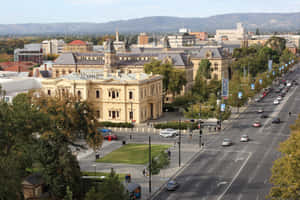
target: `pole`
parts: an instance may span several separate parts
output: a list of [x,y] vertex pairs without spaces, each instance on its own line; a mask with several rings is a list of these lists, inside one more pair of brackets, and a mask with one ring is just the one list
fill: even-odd
[[202,133],[201,118],[201,101],[199,104],[199,127],[200,125],[199,130],[199,147],[201,147]]
[[130,117],[132,128],[131,126],[130,140],[132,139],[133,127],[133,110],[132,106],[133,108],[133,104],[131,101],[131,113]]
[[151,136],[149,136],[149,195],[151,198],[151,176],[152,172],[151,167],[152,169],[151,162],[152,164],[151,153]]
[[179,168],[181,165],[181,118],[179,121],[179,139],[178,143],[179,153]]

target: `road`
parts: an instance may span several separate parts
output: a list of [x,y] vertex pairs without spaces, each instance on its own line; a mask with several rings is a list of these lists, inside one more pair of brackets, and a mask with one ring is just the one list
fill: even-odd
[[[278,95],[272,92],[261,102],[250,105],[245,112],[241,114],[239,118],[232,123],[232,127],[218,135],[210,136],[206,136],[205,148],[199,156],[181,173],[175,179],[180,185],[177,191],[170,192],[163,190],[152,199],[158,200],[253,200],[261,200],[265,199],[271,187],[269,180],[271,173],[272,162],[278,158],[280,154],[277,150],[279,143],[287,139],[289,135],[289,125],[293,123],[300,111],[300,87],[294,85],[289,91],[283,101],[278,105],[273,105],[273,101]],[[300,83],[300,69],[298,69],[288,75],[288,79],[295,79]],[[221,147],[221,143],[224,138],[230,138],[235,144],[228,147]],[[239,141],[241,134],[247,134],[251,140],[247,143],[240,143]],[[264,113],[270,116],[265,119],[260,119],[260,114],[256,112],[261,106],[264,110]],[[280,125],[271,123],[273,117],[279,117],[283,121]],[[256,128],[251,126],[256,119],[262,123],[262,127]],[[288,114],[289,110],[293,113],[290,118]]]

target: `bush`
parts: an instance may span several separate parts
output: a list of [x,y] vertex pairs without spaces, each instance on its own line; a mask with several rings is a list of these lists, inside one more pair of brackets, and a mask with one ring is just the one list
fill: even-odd
[[179,123],[181,122],[168,122],[166,123],[154,124],[154,128],[159,129],[173,128],[174,129],[186,130],[190,128],[193,130],[198,128],[198,127],[197,123],[183,122]]
[[[167,153],[163,151],[161,152],[160,153],[160,154],[153,158],[152,157],[151,170],[152,174],[155,175],[159,174],[160,170],[169,165],[170,161]],[[149,171],[149,168],[148,169]]]
[[98,126],[103,127],[113,127],[128,128],[132,128],[135,126],[131,123],[116,123],[110,122],[106,121],[108,122],[100,122],[99,121]]

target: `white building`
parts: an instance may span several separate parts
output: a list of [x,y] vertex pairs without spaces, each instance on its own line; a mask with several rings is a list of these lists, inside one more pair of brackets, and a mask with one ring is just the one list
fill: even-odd
[[44,55],[53,54],[57,55],[62,53],[63,51],[63,47],[64,49],[65,42],[62,40],[52,39],[54,40],[46,40],[42,42],[42,47]]
[[215,40],[219,41],[224,40],[232,40],[230,41],[238,40],[243,40],[247,38],[247,33],[242,23],[237,23],[237,28],[235,29],[217,29],[216,31]]
[[179,34],[181,35],[172,35],[168,36],[169,43],[171,48],[178,48],[188,46],[194,46],[196,43],[196,39],[195,35],[183,34]]
[[12,102],[13,98],[19,94],[22,93],[26,93],[31,90],[34,89],[38,89],[43,88],[41,84],[40,79],[36,78],[28,77],[28,72],[19,72],[21,73],[15,72],[2,72],[1,70],[0,75],[0,85],[2,88],[2,90],[5,90],[5,101],[10,102]]

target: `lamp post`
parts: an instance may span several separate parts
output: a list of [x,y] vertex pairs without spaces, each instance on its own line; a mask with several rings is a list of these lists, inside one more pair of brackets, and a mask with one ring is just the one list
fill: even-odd
[[199,104],[199,149],[202,145],[202,133],[201,118],[201,101]]
[[131,122],[132,128],[131,126],[130,140],[132,139],[133,127],[133,104],[131,101],[131,110],[130,114],[131,112],[130,117]]
[[181,118],[179,121],[179,139],[178,143],[179,153],[178,157],[179,155],[179,161],[178,159],[179,163],[179,168],[181,165]]
[[151,136],[149,136],[149,195],[151,198],[151,178],[152,170],[151,167],[152,169],[151,162],[152,164],[151,151]]

